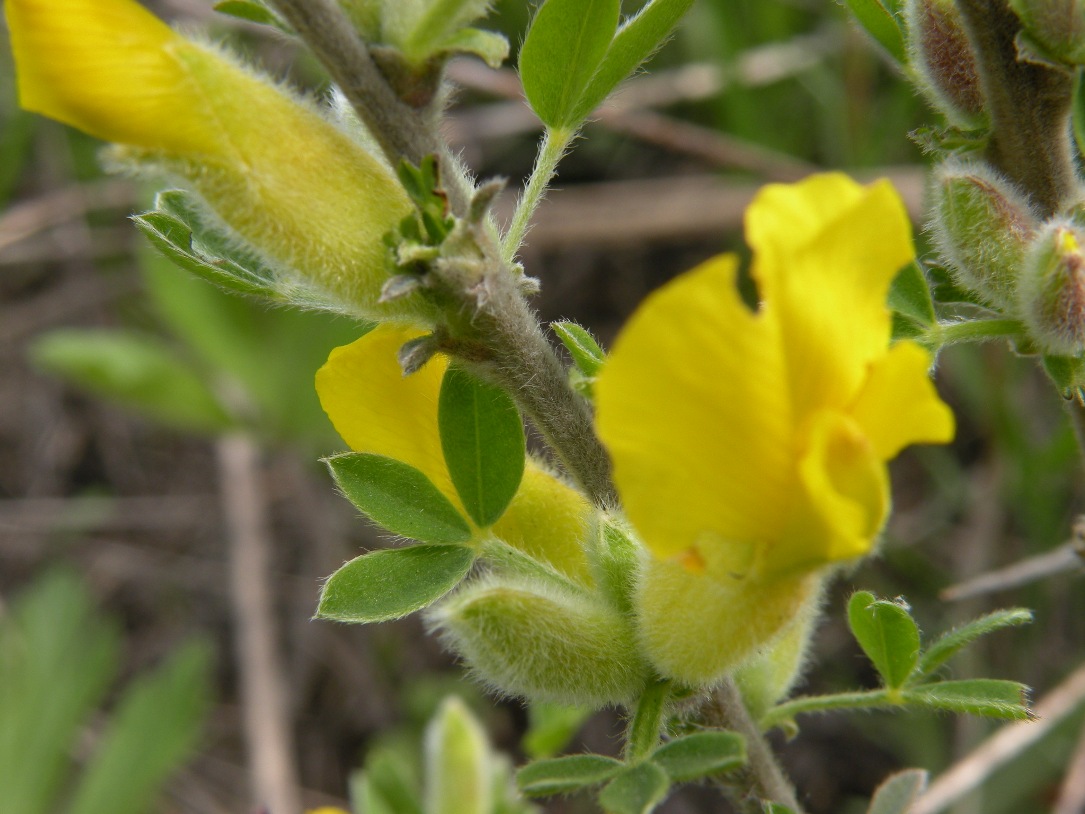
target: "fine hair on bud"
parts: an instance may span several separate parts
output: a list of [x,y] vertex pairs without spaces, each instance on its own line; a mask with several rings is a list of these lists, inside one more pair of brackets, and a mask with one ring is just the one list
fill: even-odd
[[976,58],[954,0],[907,0],[905,9],[910,65],[914,71],[918,85],[933,106],[947,117],[952,125],[966,129],[981,127],[985,118],[985,102],[978,71]]
[[588,593],[550,583],[531,582],[505,575],[491,575],[464,588],[428,614],[428,620],[450,648],[462,658],[476,676],[498,693],[567,705],[596,707],[627,702],[642,690],[649,672],[638,650],[634,630],[628,618]]
[[1017,280],[1026,249],[1038,226],[1039,221],[1024,196],[985,163],[952,160],[944,163],[934,171],[931,192],[931,217],[929,228],[943,260],[954,274],[959,285],[973,292],[989,304],[1009,313],[1015,313]]
[[1062,356],[1075,356],[1085,350],[1085,230],[1069,218],[1056,218],[1044,225],[1027,252],[1019,287],[1020,311],[1034,341],[1047,353]]

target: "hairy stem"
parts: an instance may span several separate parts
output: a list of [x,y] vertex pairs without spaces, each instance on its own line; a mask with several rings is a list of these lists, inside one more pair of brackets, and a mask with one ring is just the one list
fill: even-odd
[[775,802],[788,807],[798,814],[802,814],[803,810],[799,804],[793,788],[777,761],[772,749],[757,724],[751,717],[733,680],[728,678],[715,692],[702,711],[703,722],[712,727],[731,730],[743,736],[746,742],[749,794],[752,799],[751,811],[762,811],[759,801]]
[[365,43],[360,39],[345,12],[331,0],[270,0],[270,4],[277,10],[310,48],[352,105],[358,115],[378,141],[392,165],[397,165],[400,158],[405,158],[417,165],[425,155],[437,152],[436,130],[429,111],[411,108],[397,97],[371,56]]
[[575,131],[547,128],[540,143],[536,161],[529,179],[518,201],[507,231],[504,237],[502,248],[504,261],[509,264],[513,262],[524,239],[532,216],[536,208],[541,201],[550,182],[555,174],[557,166],[575,135]]
[[1015,38],[1022,25],[1005,0],[957,0],[972,44],[976,52],[982,86],[991,120],[991,135],[987,150],[987,159],[1025,192],[1045,217],[1056,213],[1076,192],[1077,180],[1072,159],[1070,121],[1073,79],[1070,71],[1018,61]]
[[648,756],[658,746],[671,689],[670,681],[658,680],[648,686],[638,700],[627,729],[624,756],[628,762],[636,762]]
[[765,729],[769,729],[793,718],[798,714],[820,712],[843,709],[866,709],[897,706],[891,701],[887,690],[874,690],[818,696],[800,697],[771,708],[762,718],[759,723]]
[[1004,318],[993,318],[939,323],[930,330],[924,338],[924,344],[936,349],[949,345],[967,342],[983,342],[1025,335],[1026,329],[1019,320]]
[[[459,308],[445,308],[451,318],[448,328],[453,341],[463,343],[469,350],[457,352],[455,343],[450,351],[479,373],[505,389],[512,396],[558,457],[570,476],[596,505],[605,508],[618,506],[618,498],[611,480],[611,466],[608,454],[594,433],[592,410],[588,402],[569,386],[565,368],[544,335],[541,327],[520,292],[518,279],[504,264],[482,281],[487,293],[482,303],[461,299]],[[462,298],[468,288],[454,284],[450,286],[452,295]]]

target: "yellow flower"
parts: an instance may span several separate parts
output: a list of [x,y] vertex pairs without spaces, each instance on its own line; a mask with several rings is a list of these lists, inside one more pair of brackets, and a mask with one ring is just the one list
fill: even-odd
[[183,179],[236,234],[259,249],[269,260],[304,276],[365,315],[409,317],[403,306],[376,305],[385,274],[382,236],[410,211],[409,201],[387,167],[307,103],[254,74],[218,50],[183,38],[132,0],[7,0],[5,7],[14,52],[21,105],[103,139],[125,145],[118,156]]
[[731,255],[714,258],[654,293],[628,322],[596,384],[598,431],[613,458],[615,480],[629,518],[650,552],[637,596],[643,642],[661,672],[692,683],[709,683],[731,670],[793,622],[802,606],[816,597],[823,567],[869,553],[889,511],[887,461],[909,443],[949,441],[954,420],[928,380],[929,354],[913,342],[890,343],[890,315],[885,304],[892,277],[914,257],[909,222],[899,198],[886,181],[864,189],[843,175],[828,173],[792,186],[770,185],[753,201],[745,221],[761,303],[755,312],[745,305],[736,289],[737,259]]
[[[408,341],[420,335],[419,331],[388,324],[379,326],[351,344],[333,350],[326,364],[317,372],[316,387],[323,407],[343,440],[355,451],[378,454],[407,463],[424,474],[470,523],[444,461],[437,420],[438,401],[442,379],[449,361],[439,354],[411,376],[404,376],[397,361],[397,351]],[[583,548],[591,508],[583,496],[529,457],[519,489],[504,514],[491,529],[494,535],[527,554],[548,563],[569,576],[582,581],[588,579],[588,562]]]

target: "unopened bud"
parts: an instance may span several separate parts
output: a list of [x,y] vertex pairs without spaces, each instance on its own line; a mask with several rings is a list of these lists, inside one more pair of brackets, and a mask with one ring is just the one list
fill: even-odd
[[1025,200],[1013,187],[984,165],[947,162],[935,172],[932,193],[932,224],[935,241],[960,285],[976,293],[989,303],[1012,314],[1016,307],[1016,283],[1026,248],[1035,232],[1038,223]]
[[497,577],[468,586],[430,614],[430,621],[477,675],[502,693],[517,695],[533,701],[549,701],[567,705],[596,707],[629,701],[643,688],[648,670],[638,651],[632,625],[623,614],[586,594],[554,585],[530,584],[507,577]]
[[1021,314],[1034,340],[1049,354],[1075,357],[1085,349],[1085,232],[1070,221],[1060,219],[1047,224],[1037,237],[1026,256],[1019,287]]
[[920,87],[928,97],[929,101],[956,126],[968,129],[976,128],[983,123],[985,102],[974,52],[966,34],[960,13],[953,0],[908,0],[906,10],[910,63],[920,79]]
[[1010,4],[1023,23],[1027,37],[1047,56],[1059,62],[1078,65],[1085,64],[1085,0],[1010,0]]
[[493,758],[488,740],[481,726],[460,699],[451,697],[444,701],[435,717],[427,727],[425,737],[426,792],[426,811],[432,814],[490,814],[493,810]]

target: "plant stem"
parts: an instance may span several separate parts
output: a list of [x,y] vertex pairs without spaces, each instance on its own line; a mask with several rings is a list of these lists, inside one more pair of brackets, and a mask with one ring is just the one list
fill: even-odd
[[1006,338],[1025,334],[1026,330],[1020,321],[1007,318],[994,318],[953,322],[945,322],[939,323],[929,331],[924,343],[936,349],[949,345],[967,342],[980,342]]
[[771,708],[760,720],[760,726],[767,730],[793,718],[800,713],[822,712],[840,709],[864,709],[895,706],[889,698],[888,692],[884,690],[876,690],[796,698]]
[[544,133],[531,175],[518,201],[507,231],[502,242],[502,251],[504,263],[512,265],[524,239],[533,213],[545,194],[546,190],[556,171],[557,166],[576,134],[575,130],[552,129],[547,128]]
[[803,814],[793,788],[781,768],[769,744],[755,721],[751,717],[733,680],[728,678],[715,692],[702,711],[702,719],[705,724],[714,728],[731,730],[743,736],[746,741],[749,789],[751,795],[756,798],[752,811],[762,811],[759,801],[774,802],[787,806],[797,814]]
[[1077,193],[1077,181],[1071,150],[1070,119],[1073,79],[1069,70],[1018,61],[1015,38],[1022,26],[1006,0],[957,0],[972,45],[976,52],[986,104],[991,118],[991,135],[987,150],[988,161],[1026,192],[1045,218],[1054,214]]
[[638,700],[627,730],[624,756],[627,762],[636,762],[648,756],[658,746],[671,687],[670,681],[658,680],[647,687]]
[[381,146],[393,167],[403,157],[417,166],[425,155],[438,152],[437,130],[433,110],[413,108],[399,99],[372,58],[366,44],[360,39],[345,12],[331,0],[269,0],[271,4],[298,34],[322,64]]
[[239,434],[222,437],[216,443],[222,501],[229,539],[231,594],[235,618],[237,655],[241,680],[241,701],[245,738],[251,766],[253,792],[259,807],[273,814],[297,814],[301,809],[284,669],[278,649],[274,607],[270,590],[270,531],[265,497],[260,482],[259,448],[249,436]]
[[519,276],[502,264],[473,282],[450,275],[445,281],[441,305],[447,317],[448,346],[441,349],[457,357],[467,366],[507,391],[558,457],[568,473],[596,506],[613,509],[619,503],[611,478],[611,466],[608,454],[595,434],[590,404],[569,386],[565,368],[544,335],[541,327],[520,291]]

